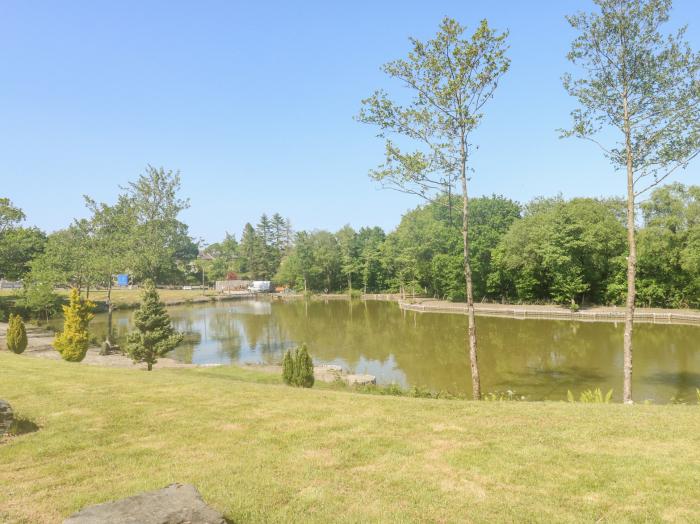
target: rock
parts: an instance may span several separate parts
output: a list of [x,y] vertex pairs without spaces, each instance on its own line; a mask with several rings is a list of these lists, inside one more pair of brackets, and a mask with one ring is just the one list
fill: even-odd
[[12,409],[10,405],[7,401],[0,399],[0,436],[7,432],[12,424],[14,418]]
[[342,372],[342,367],[337,365],[326,364],[322,364],[314,367],[314,376],[316,380],[324,382],[333,382],[341,378]]
[[319,365],[314,367],[314,371],[317,372],[332,372],[341,373],[342,371],[342,367],[338,365],[326,364],[321,364]]
[[197,489],[193,485],[173,484],[159,490],[148,492],[114,502],[101,504],[86,508],[65,519],[63,524],[225,524],[225,519],[220,513],[207,505],[202,499]]
[[364,374],[350,374],[342,377],[345,382],[349,385],[361,385],[376,384],[376,378],[374,375]]

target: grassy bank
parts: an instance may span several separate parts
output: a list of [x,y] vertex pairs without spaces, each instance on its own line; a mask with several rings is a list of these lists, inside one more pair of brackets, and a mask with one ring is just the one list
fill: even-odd
[[[210,290],[203,291],[199,289],[190,290],[176,289],[159,289],[158,291],[162,300],[168,304],[174,304],[188,302],[206,301],[220,296],[216,291]],[[118,308],[129,308],[138,307],[141,295],[141,290],[137,289],[114,289],[111,296],[113,304]],[[104,305],[107,297],[107,290],[91,290],[89,299],[101,306]],[[15,290],[0,290],[0,300],[10,301],[19,299],[21,296],[21,291]],[[69,292],[67,289],[57,289],[56,294],[67,299]]]
[[206,500],[235,522],[338,521],[477,521],[685,521],[700,520],[699,481],[700,443],[698,406],[573,405],[565,403],[479,403],[360,395],[326,389],[298,390],[279,385],[279,377],[235,368],[208,368],[147,372],[84,366],[12,355],[0,353],[0,396],[10,401],[29,427],[35,422],[40,430],[8,438],[0,447],[0,522],[55,522],[84,506],[126,496],[178,481],[196,484]]

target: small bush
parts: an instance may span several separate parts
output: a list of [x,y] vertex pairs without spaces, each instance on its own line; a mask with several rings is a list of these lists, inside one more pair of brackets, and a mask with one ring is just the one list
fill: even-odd
[[310,388],[314,385],[314,377],[313,362],[308,352],[306,345],[302,344],[301,348],[286,350],[283,360],[283,379],[285,383],[292,386]]
[[80,297],[78,290],[74,287],[71,291],[68,306],[63,306],[64,316],[64,324],[63,331],[58,334],[54,341],[54,345],[61,355],[64,360],[74,362],[79,362],[83,360],[88,349],[89,341],[88,325],[93,316],[92,311],[94,307],[93,303]]
[[294,374],[294,355],[292,354],[293,350],[288,349],[285,353],[283,359],[282,365],[283,369],[283,381],[288,385],[292,385]]
[[[603,403],[607,404],[611,402],[613,391],[611,388],[604,396],[600,388],[596,388],[595,390],[587,389],[581,393],[579,398],[579,402],[584,403]],[[568,389],[567,394],[567,400],[570,402],[576,402],[575,397],[572,391]]]
[[21,354],[26,349],[28,342],[25,326],[20,316],[18,315],[11,314],[9,318],[9,323],[6,336],[6,341],[8,349],[14,353]]

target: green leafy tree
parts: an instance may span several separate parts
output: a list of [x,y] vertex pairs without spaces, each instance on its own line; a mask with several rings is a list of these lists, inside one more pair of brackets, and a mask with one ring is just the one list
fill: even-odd
[[26,329],[21,317],[19,315],[11,314],[9,318],[8,326],[6,334],[6,342],[8,350],[16,354],[21,354],[26,349],[28,342]]
[[[435,38],[425,43],[412,38],[412,51],[405,60],[398,60],[385,64],[383,70],[391,77],[399,80],[415,94],[414,98],[406,107],[393,102],[384,91],[378,91],[364,102],[358,120],[379,126],[385,142],[386,158],[385,163],[369,174],[386,186],[433,200],[435,193],[447,193],[449,206],[455,185],[460,182],[462,195],[462,220],[463,258],[468,316],[468,334],[473,398],[479,400],[481,396],[477,354],[476,322],[474,311],[472,273],[470,258],[470,234],[468,180],[468,161],[472,146],[472,133],[481,121],[485,105],[492,97],[501,77],[509,69],[509,60],[506,56],[506,33],[498,34],[483,20],[471,37],[463,38],[465,29],[453,19],[445,17]],[[386,137],[390,132],[418,144],[414,152],[404,152],[397,142]]]
[[112,316],[113,312],[112,293],[113,281],[117,273],[127,271],[131,257],[132,236],[135,232],[136,222],[136,213],[131,201],[125,195],[121,195],[116,204],[112,205],[97,202],[85,196],[86,205],[92,214],[90,220],[92,235],[92,249],[86,254],[92,258],[92,267],[97,283],[107,288],[107,295],[106,300],[108,313],[107,324],[107,341],[110,345],[114,343],[112,335]]
[[627,290],[624,341],[624,369],[623,402],[632,403],[632,374],[633,326],[636,298],[637,248],[635,212],[636,199],[676,171],[684,168],[700,151],[700,54],[694,53],[684,40],[685,27],[668,36],[661,31],[661,26],[668,21],[672,0],[595,0],[596,12],[580,13],[567,18],[577,34],[567,58],[580,70],[580,76],[564,75],[564,86],[581,106],[572,112],[573,127],[562,134],[589,140],[597,144],[616,169],[626,173],[627,233]]
[[336,238],[340,249],[341,265],[341,272],[346,277],[348,292],[352,294],[353,284],[353,276],[359,272],[360,267],[358,250],[359,246],[357,233],[347,224],[336,233]]
[[137,279],[151,279],[155,281],[174,280],[182,279],[188,264],[198,256],[199,248],[189,235],[187,225],[178,219],[180,213],[189,207],[189,200],[178,197],[181,184],[179,173],[148,165],[144,174],[134,182],[130,182],[125,189],[125,196],[129,201],[135,215],[135,224],[131,233],[130,266]]
[[687,186],[676,183],[655,189],[641,207],[645,226],[638,232],[638,250],[639,254],[638,275],[638,302],[649,307],[657,306],[678,308],[689,307],[700,307],[700,224],[700,186]]
[[212,255],[214,258],[207,270],[207,276],[213,281],[226,279],[228,274],[237,270],[236,264],[238,259],[239,245],[235,237],[227,232],[224,238],[221,242],[208,246],[203,253]]
[[48,321],[50,317],[56,313],[59,309],[61,299],[54,291],[52,283],[31,281],[26,283],[21,296],[17,304],[30,311],[35,318],[42,318]]
[[539,199],[528,205],[524,217],[514,222],[493,253],[493,270],[489,276],[489,284],[493,292],[501,293],[504,298],[526,302],[538,300],[550,300],[575,306],[577,301],[583,302],[583,294],[587,293],[591,302],[602,302],[618,270],[618,260],[624,249],[624,226],[618,217],[619,201],[579,198],[566,201],[560,198],[543,200]]
[[63,306],[64,320],[63,330],[57,335],[54,341],[54,346],[61,355],[64,360],[74,362],[79,362],[83,360],[86,354],[89,344],[89,334],[88,327],[90,321],[93,317],[94,304],[80,296],[79,290],[75,287],[71,289],[69,300],[69,304]]
[[30,262],[43,252],[46,242],[46,235],[36,227],[29,228],[17,227],[7,229],[0,234],[0,278],[4,278],[10,280],[21,280],[30,270]]
[[21,208],[15,206],[9,198],[4,197],[0,197],[0,234],[2,234],[8,230],[16,226],[27,218]]
[[145,284],[140,307],[134,314],[134,323],[136,330],[128,335],[126,350],[127,354],[135,363],[146,362],[148,371],[152,370],[153,365],[157,363],[157,359],[164,356],[175,348],[183,340],[183,334],[175,331],[172,326],[171,321],[164,304],[160,299],[153,282],[149,280]]

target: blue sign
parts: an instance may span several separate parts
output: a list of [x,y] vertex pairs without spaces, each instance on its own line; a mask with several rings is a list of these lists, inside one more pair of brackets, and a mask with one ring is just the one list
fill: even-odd
[[127,287],[129,284],[129,279],[128,274],[118,274],[117,277],[117,286],[120,287]]

